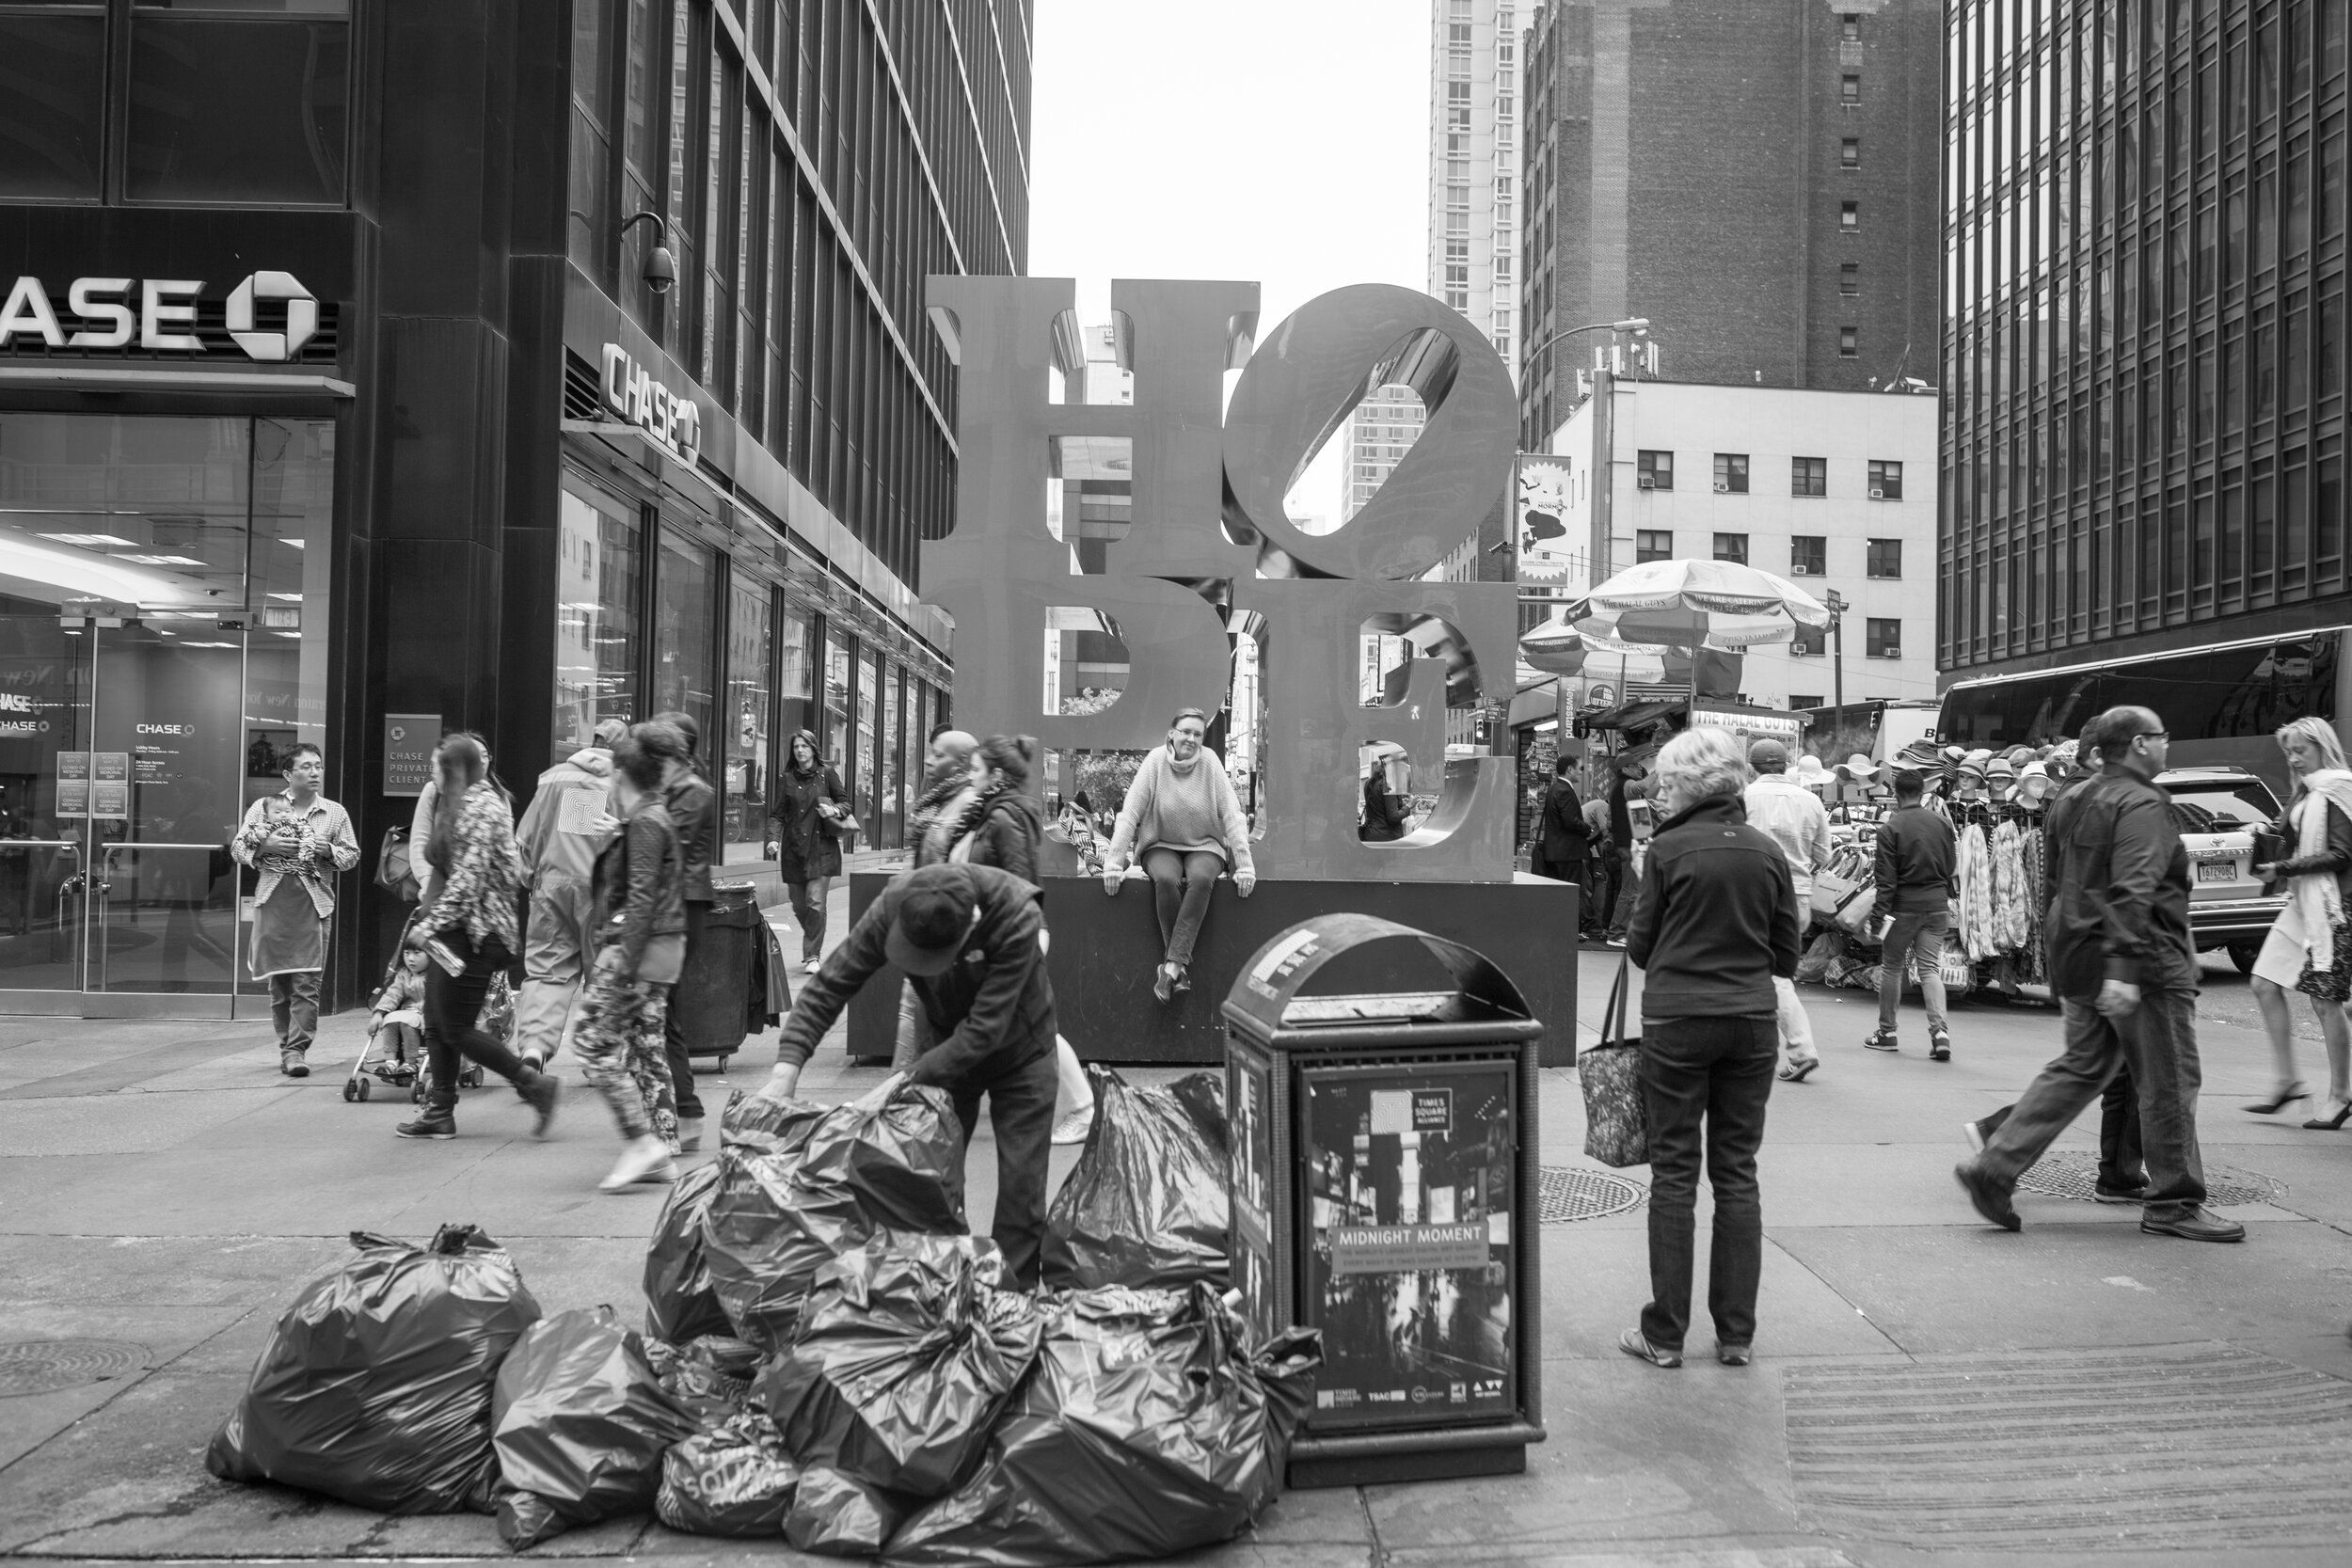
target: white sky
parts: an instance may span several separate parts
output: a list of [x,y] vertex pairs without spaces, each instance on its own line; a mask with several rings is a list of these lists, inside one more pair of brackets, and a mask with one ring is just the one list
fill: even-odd
[[[1257,280],[1261,285],[1261,341],[1294,309],[1327,290],[1365,281],[1424,288],[1430,0],[1193,0],[1175,6],[1136,0],[1038,0],[1033,64],[1030,275],[1078,278],[1080,313],[1089,325],[1107,316],[1109,281],[1116,277]],[[1294,510],[1339,516],[1343,435],[1333,438],[1295,491]]]

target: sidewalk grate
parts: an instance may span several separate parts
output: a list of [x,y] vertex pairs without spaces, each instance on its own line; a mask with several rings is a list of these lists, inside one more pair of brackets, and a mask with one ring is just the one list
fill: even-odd
[[0,1343],[0,1397],[44,1394],[105,1381],[144,1369],[150,1360],[147,1347],[134,1342],[101,1339],[70,1338]]
[[[2069,1150],[2049,1152],[2019,1177],[2017,1184],[2020,1190],[2083,1202],[2093,1202],[2098,1156],[2090,1151]],[[2260,1174],[2233,1167],[2208,1164],[2205,1168],[2208,1205],[2218,1207],[2277,1202],[2286,1197],[2286,1184]]]
[[1638,1207],[1648,1194],[1645,1185],[1631,1179],[1574,1167],[1540,1166],[1540,1194],[1541,1224],[1549,1227],[1620,1213]]

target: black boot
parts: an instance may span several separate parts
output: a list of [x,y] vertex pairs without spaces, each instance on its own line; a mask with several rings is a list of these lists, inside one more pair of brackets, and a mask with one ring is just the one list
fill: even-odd
[[533,1133],[535,1137],[545,1139],[554,1115],[561,1087],[560,1080],[551,1075],[527,1066],[525,1074],[514,1082],[516,1092],[536,1113]]
[[415,1119],[396,1126],[395,1134],[401,1138],[448,1140],[456,1136],[453,1116],[454,1101],[443,1101],[437,1097],[427,1102]]

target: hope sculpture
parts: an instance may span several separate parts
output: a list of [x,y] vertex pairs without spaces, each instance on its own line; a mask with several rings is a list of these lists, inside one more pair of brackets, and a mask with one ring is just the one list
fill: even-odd
[[[1448,761],[1439,803],[1423,828],[1393,844],[1359,842],[1359,746],[1389,740],[1424,765],[1443,756],[1448,687],[1507,700],[1516,666],[1516,584],[1420,579],[1468,544],[1501,505],[1513,473],[1518,417],[1511,376],[1485,337],[1461,315],[1423,293],[1381,284],[1349,287],[1316,297],[1254,347],[1259,285],[1233,281],[1117,280],[1112,291],[1120,365],[1135,376],[1132,404],[1053,403],[1049,391],[1057,328],[1075,317],[1073,279],[936,276],[929,280],[930,317],[959,368],[959,486],[953,533],[921,545],[924,596],[954,618],[958,724],[976,733],[1031,733],[1051,749],[1147,749],[1162,742],[1170,714],[1186,705],[1219,712],[1229,688],[1229,631],[1259,638],[1265,717],[1256,861],[1261,879],[1508,881],[1512,874],[1516,759],[1487,755]],[[1334,532],[1308,535],[1287,517],[1282,498],[1373,385],[1411,384],[1428,411],[1425,429],[1368,505]],[[1046,519],[1055,438],[1124,437],[1131,443],[1132,524],[1105,550],[1106,571],[1082,574]],[[1084,716],[1043,712],[1045,629],[1056,608],[1099,611],[1125,643],[1130,678],[1116,703]],[[1359,695],[1361,630],[1401,633],[1435,619],[1453,657],[1410,659],[1400,700],[1365,707]],[[1225,372],[1242,372],[1223,416]]]

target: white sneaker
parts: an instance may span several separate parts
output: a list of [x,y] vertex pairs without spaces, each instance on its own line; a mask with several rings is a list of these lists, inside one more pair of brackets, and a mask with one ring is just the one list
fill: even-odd
[[670,1182],[675,1180],[677,1172],[667,1145],[659,1136],[649,1135],[632,1141],[626,1147],[612,1170],[598,1185],[601,1191],[618,1192],[642,1182]]
[[1054,1146],[1064,1147],[1086,1144],[1089,1136],[1095,1115],[1094,1106],[1090,1104],[1073,1111],[1060,1120],[1052,1131],[1051,1141]]
[[802,972],[806,974],[818,974],[821,967],[821,960],[813,958],[804,961]]

